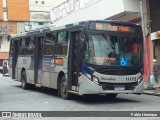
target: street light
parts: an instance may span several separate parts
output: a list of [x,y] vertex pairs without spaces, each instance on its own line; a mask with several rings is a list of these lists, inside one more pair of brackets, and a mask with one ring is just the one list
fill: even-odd
[[150,73],[148,61],[148,55],[146,45],[146,36],[145,32],[146,34],[145,25],[144,19],[143,8],[143,1],[141,0],[139,0],[140,2],[141,18],[142,27],[143,33],[144,49],[145,54],[146,66],[147,73],[148,83],[148,87],[150,88],[151,87],[150,80]]

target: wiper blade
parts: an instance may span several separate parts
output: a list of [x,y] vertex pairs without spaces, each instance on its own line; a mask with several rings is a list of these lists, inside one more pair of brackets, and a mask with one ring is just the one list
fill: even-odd
[[102,35],[105,39],[109,45],[112,49],[116,49],[115,48],[110,39],[110,36],[107,35],[107,37],[103,32]]

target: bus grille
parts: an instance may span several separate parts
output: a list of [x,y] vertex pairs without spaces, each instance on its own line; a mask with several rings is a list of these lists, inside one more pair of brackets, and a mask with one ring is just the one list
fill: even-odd
[[114,90],[116,86],[124,86],[124,90],[134,90],[136,85],[138,84],[132,83],[128,83],[126,84],[101,84],[103,90]]
[[105,71],[101,70],[97,72],[99,72],[99,73],[107,75],[134,75],[138,73],[137,71],[115,71],[109,70],[111,71]]

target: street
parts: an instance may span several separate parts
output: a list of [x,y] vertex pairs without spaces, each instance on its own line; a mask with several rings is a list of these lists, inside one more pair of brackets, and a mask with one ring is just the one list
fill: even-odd
[[159,111],[160,109],[159,103],[160,99],[160,97],[156,96],[144,95],[123,94],[119,94],[115,100],[108,100],[105,96],[99,95],[89,97],[91,98],[86,98],[78,96],[76,96],[71,100],[65,100],[59,97],[54,90],[43,90],[37,89],[23,90],[21,87],[21,83],[16,81],[14,81],[8,77],[3,77],[1,74],[0,79],[0,111],[149,111]]

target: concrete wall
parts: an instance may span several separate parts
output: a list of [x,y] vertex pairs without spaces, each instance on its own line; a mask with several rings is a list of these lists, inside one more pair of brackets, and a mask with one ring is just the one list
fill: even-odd
[[9,52],[9,47],[10,43],[7,39],[3,39],[1,46],[0,52]]
[[48,22],[52,21],[50,19],[50,13],[49,13],[52,8],[60,4],[65,1],[67,0],[29,0],[29,4],[30,16],[30,21],[36,21],[34,22],[38,21],[43,22],[49,21]]
[[17,22],[17,34],[23,32],[25,32],[24,26],[24,22]]
[[100,0],[100,1],[85,8],[81,9],[78,11],[72,13],[64,18],[63,18],[58,21],[52,24],[54,24],[59,25],[71,23],[87,20],[104,19],[113,15],[123,12],[124,10],[123,0]]
[[[29,4],[30,8],[29,7],[30,11],[50,11],[50,10],[63,2],[67,1],[65,0],[29,0]],[[42,1],[44,1],[44,4],[42,4]]]
[[[125,11],[136,12],[138,12],[139,14],[140,10],[140,4],[139,0],[123,0],[124,8]],[[143,4],[144,3],[143,5],[144,11],[142,12],[147,13],[146,2],[146,0],[143,0]]]

